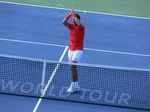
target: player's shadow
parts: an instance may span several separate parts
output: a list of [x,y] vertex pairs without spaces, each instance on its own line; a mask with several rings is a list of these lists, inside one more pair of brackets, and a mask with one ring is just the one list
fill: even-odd
[[82,91],[80,90],[75,92],[72,94],[82,95]]

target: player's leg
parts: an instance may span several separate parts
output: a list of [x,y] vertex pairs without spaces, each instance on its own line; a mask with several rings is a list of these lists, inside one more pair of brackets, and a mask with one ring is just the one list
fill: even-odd
[[[78,59],[82,56],[79,57],[79,56],[77,51],[73,51],[69,50],[68,53],[68,58],[70,63],[78,63],[80,59]],[[70,65],[70,67],[72,74],[72,82],[74,82],[78,81],[78,73],[77,72],[76,65]]]
[[[67,90],[67,92],[72,93],[79,90],[80,86],[79,88],[78,81],[78,74],[76,65],[70,65],[70,67],[72,74],[72,80],[70,88]],[[71,52],[67,52],[71,54],[68,54],[68,59],[69,57],[70,62],[74,63],[78,63],[80,60],[82,56],[82,52],[84,51],[81,50],[77,50],[79,51],[71,51],[73,52],[69,51]],[[70,58],[71,56],[71,60]]]
[[[78,74],[76,65],[70,65],[70,67],[72,74],[72,82],[74,82],[78,81]],[[77,63],[79,62],[73,61],[71,62],[73,63]]]
[[[79,63],[82,56],[83,51],[82,50],[79,50],[75,51],[72,57],[72,63]],[[78,81],[78,74],[76,65],[71,65],[72,77],[72,81],[74,82]]]

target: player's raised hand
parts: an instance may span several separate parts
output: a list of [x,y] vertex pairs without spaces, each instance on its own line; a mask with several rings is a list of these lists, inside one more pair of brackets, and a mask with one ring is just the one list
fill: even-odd
[[75,10],[74,11],[74,7],[73,7],[70,14],[73,14]]

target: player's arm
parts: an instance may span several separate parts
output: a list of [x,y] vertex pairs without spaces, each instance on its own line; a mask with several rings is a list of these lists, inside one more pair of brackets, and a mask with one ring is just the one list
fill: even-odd
[[67,27],[69,27],[69,23],[67,22],[70,17],[71,17],[72,13],[74,13],[74,9],[73,7],[70,14],[69,14],[63,19],[62,24],[63,24]]
[[69,23],[67,22],[71,15],[70,13],[69,15],[68,15],[63,19],[62,24],[63,24],[67,27],[69,27]]

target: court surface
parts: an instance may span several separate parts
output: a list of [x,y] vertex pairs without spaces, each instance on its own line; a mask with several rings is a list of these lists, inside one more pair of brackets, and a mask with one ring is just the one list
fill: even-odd
[[[61,23],[63,19],[71,10],[65,9],[48,7],[18,4],[10,3],[0,2],[0,42],[0,55],[6,55],[20,57],[24,57],[36,59],[51,60],[58,61],[67,47],[68,43],[69,34],[68,29],[64,27]],[[150,68],[150,52],[149,45],[150,41],[149,37],[150,33],[150,18],[134,17],[124,16],[108,14],[104,14],[91,12],[84,12],[79,10],[77,11],[81,16],[81,21],[86,27],[85,43],[85,47],[83,57],[81,60],[81,63],[95,64],[102,65],[123,67],[144,69],[149,70]],[[55,112],[73,112],[77,111],[82,112],[127,112],[125,111],[134,112],[143,112],[146,110],[140,110],[106,106],[98,105],[87,104],[72,102],[60,101],[47,99],[43,99],[36,112],[46,112],[50,111]],[[36,104],[39,99],[37,98],[7,95],[1,94],[0,96],[1,102],[1,106],[0,111],[5,112],[32,112]],[[68,62],[67,53],[66,53],[62,61],[64,62]]]

